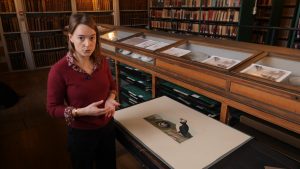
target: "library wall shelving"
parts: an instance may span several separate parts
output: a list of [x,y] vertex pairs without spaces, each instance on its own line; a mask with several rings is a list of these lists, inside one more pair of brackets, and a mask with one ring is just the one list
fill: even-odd
[[[166,95],[186,105],[195,105],[199,107],[192,107],[227,124],[231,116],[231,110],[235,109],[246,113],[298,134],[300,133],[300,109],[299,105],[300,91],[299,75],[300,51],[294,49],[249,43],[225,40],[169,34],[161,32],[121,27],[113,27],[111,31],[106,33],[101,36],[101,53],[106,56],[114,60],[117,83],[120,88],[118,91],[124,93],[123,87],[120,81],[127,79],[127,82],[136,86],[146,86],[134,84],[139,78],[144,77],[135,73],[135,78],[124,70],[124,66],[128,66],[129,70],[136,69],[151,76],[151,88],[152,98],[162,95]],[[126,88],[128,92],[135,89]],[[133,97],[140,96],[137,92]],[[209,112],[205,110],[214,110]]]
[[297,5],[299,2],[299,0],[285,0],[283,3],[282,15],[280,21],[280,28],[284,28],[280,30],[275,30],[278,32],[278,36],[276,38],[275,45],[279,46],[290,47],[291,47],[291,37],[293,33],[293,30],[289,30],[288,28],[295,28],[295,20],[294,18],[297,13],[298,8]]
[[120,20],[120,25],[122,26],[141,27],[141,28],[144,27],[145,28],[148,24],[148,0],[128,0],[124,1],[120,0],[119,2]]
[[150,6],[150,28],[154,29],[178,32],[196,34],[214,38],[229,39],[235,39],[239,38],[239,34],[246,34],[247,30],[243,28],[239,29],[239,25],[247,24],[250,22],[248,14],[251,13],[252,8],[254,1],[250,1],[244,0],[245,1],[234,0],[230,1],[226,0],[222,1],[204,0],[178,1],[164,1],[152,0]]
[[2,42],[4,48],[3,48],[8,65],[10,70],[25,70],[29,68],[30,61],[29,57],[26,57],[26,53],[25,53],[23,44],[25,36],[23,27],[20,27],[18,20],[18,15],[16,11],[16,4],[14,4],[18,1],[9,0],[11,1],[6,0],[2,0],[1,3],[0,15],[1,17],[1,25],[2,25],[0,29]]
[[[257,0],[255,6],[256,10],[255,14],[253,13],[254,17],[254,21],[252,25],[254,26],[265,27],[279,27],[280,23],[280,19],[282,12],[283,4],[283,0]],[[252,31],[251,35],[252,35],[250,43],[251,42],[262,44],[273,44],[276,43],[271,40],[276,36],[276,32],[275,31],[274,33],[272,29],[264,28],[253,28]]]
[[184,1],[178,0],[174,1],[164,0],[150,0],[150,6],[149,23],[150,29],[176,33],[199,35],[214,38],[227,39],[279,46],[292,47],[291,40],[294,36],[291,34],[296,32],[290,29],[297,29],[295,18],[298,18],[294,12],[298,11],[299,0],[289,0],[285,1],[281,0],[192,0]]
[[[67,49],[66,40],[63,35],[63,29],[68,23],[69,16],[73,13],[79,12],[83,12],[93,16],[95,20],[98,24],[103,24],[120,25],[120,14],[122,18],[122,25],[131,26],[141,26],[145,27],[147,24],[148,14],[147,10],[148,6],[147,0],[139,1],[134,1],[125,4],[122,0],[120,5],[118,0],[64,0],[60,1],[50,0],[0,0],[0,16],[1,20],[0,32],[2,41],[0,42],[4,52],[5,59],[3,59],[8,66],[10,71],[18,71],[38,69],[50,66],[62,57]],[[121,14],[119,9],[122,9]]]
[[98,24],[102,23],[103,24],[114,24],[114,18],[113,11],[114,13],[113,6],[113,0],[76,0],[76,8],[77,12],[82,12],[89,13],[89,15],[92,15],[95,20]]
[[299,31],[294,31],[291,33],[290,34],[290,39],[291,39],[290,43],[290,47],[293,48],[300,49],[300,1],[298,0],[296,5],[296,9],[294,13],[294,18],[292,22],[293,28],[297,29]]

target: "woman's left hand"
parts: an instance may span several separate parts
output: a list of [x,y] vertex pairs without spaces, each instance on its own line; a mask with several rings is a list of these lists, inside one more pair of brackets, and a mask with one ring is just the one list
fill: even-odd
[[106,100],[105,104],[105,108],[107,108],[107,113],[104,115],[107,117],[112,117],[114,115],[116,108],[120,105],[116,100],[112,99],[107,99],[109,100]]

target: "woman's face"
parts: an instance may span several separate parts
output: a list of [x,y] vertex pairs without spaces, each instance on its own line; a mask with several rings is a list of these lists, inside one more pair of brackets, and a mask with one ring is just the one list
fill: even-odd
[[88,26],[87,25],[79,24],[76,28],[73,34],[69,34],[69,38],[70,40],[74,45],[75,49],[75,53],[80,57],[89,57],[94,52],[96,45],[96,34],[95,30],[94,30]]

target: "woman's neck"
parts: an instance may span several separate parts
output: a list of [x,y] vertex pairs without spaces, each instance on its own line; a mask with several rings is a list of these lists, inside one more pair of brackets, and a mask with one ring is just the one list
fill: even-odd
[[79,67],[85,71],[86,73],[91,74],[93,70],[93,64],[90,58],[91,57],[86,57],[78,56],[75,52],[76,63]]

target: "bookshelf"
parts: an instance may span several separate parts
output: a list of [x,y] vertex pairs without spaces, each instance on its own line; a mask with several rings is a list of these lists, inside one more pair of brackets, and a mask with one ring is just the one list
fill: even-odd
[[177,32],[185,34],[194,34],[201,35],[207,37],[223,39],[238,39],[239,34],[243,34],[248,31],[244,29],[239,30],[239,25],[248,24],[249,20],[247,14],[251,12],[251,8],[250,7],[253,3],[253,1],[244,0],[244,1],[233,0],[229,1],[199,0],[179,1],[168,1],[152,0],[150,4],[150,29],[157,30],[163,30],[173,32]]
[[294,21],[293,19],[292,23],[293,26],[291,26],[299,31],[294,31],[291,33],[290,34],[291,38],[290,45],[291,48],[300,49],[300,1],[298,0],[296,6],[296,8],[294,14],[295,14],[294,17]]
[[[256,12],[254,15],[254,21],[253,26],[272,27],[279,27],[280,23],[280,18],[282,13],[283,1],[281,0],[257,0],[256,8]],[[262,44],[273,44],[272,40],[272,36],[276,37],[276,32],[272,33],[273,29],[261,28],[253,28],[252,33],[251,42]]]
[[76,0],[76,11],[78,12],[82,12],[87,13],[93,17],[97,24],[114,24],[114,16],[113,11],[114,13],[113,6],[113,0]]
[[26,57],[26,53],[27,54],[24,50],[27,46],[22,44],[26,41],[27,35],[22,33],[25,32],[24,27],[20,27],[22,26],[21,22],[19,22],[20,17],[18,13],[16,11],[20,9],[22,10],[22,6],[18,6],[17,3],[20,1],[16,0],[2,0],[0,3],[1,3],[0,12],[1,19],[0,20],[1,24],[0,29],[1,33],[2,45],[3,49],[1,49],[5,56],[5,59],[8,64],[9,70],[13,70],[17,71],[26,70],[32,67],[30,65],[31,61],[30,57]]
[[30,37],[31,50],[34,62],[34,68],[41,68],[46,67],[53,64],[62,57],[63,57],[67,50],[66,46],[66,41],[63,35],[63,31],[64,27],[68,24],[69,18],[72,12],[71,1],[67,0],[57,1],[35,0],[27,0],[22,2],[25,8],[25,12],[27,21],[27,30]]
[[143,27],[145,28],[148,24],[148,0],[128,0],[124,1],[120,0],[119,2],[120,20],[120,24],[121,26],[140,27],[142,28]]
[[50,0],[0,0],[0,23],[1,21],[0,30],[1,40],[0,47],[1,55],[6,57],[0,61],[4,61],[8,66],[10,71],[19,71],[37,69],[48,67],[64,56],[64,55],[67,50],[67,42],[63,33],[63,29],[68,23],[70,14],[78,12],[84,12],[92,15],[98,24],[119,24],[118,6],[119,0],[64,0],[60,1]]
[[[280,23],[280,27],[283,28],[294,28],[295,21],[294,16],[296,15],[297,11],[297,4],[299,0],[285,0],[283,3],[282,15],[281,16]],[[276,30],[278,31],[278,35],[276,38],[275,45],[278,46],[290,47],[290,41],[293,31],[291,30],[286,29],[284,30]]]

